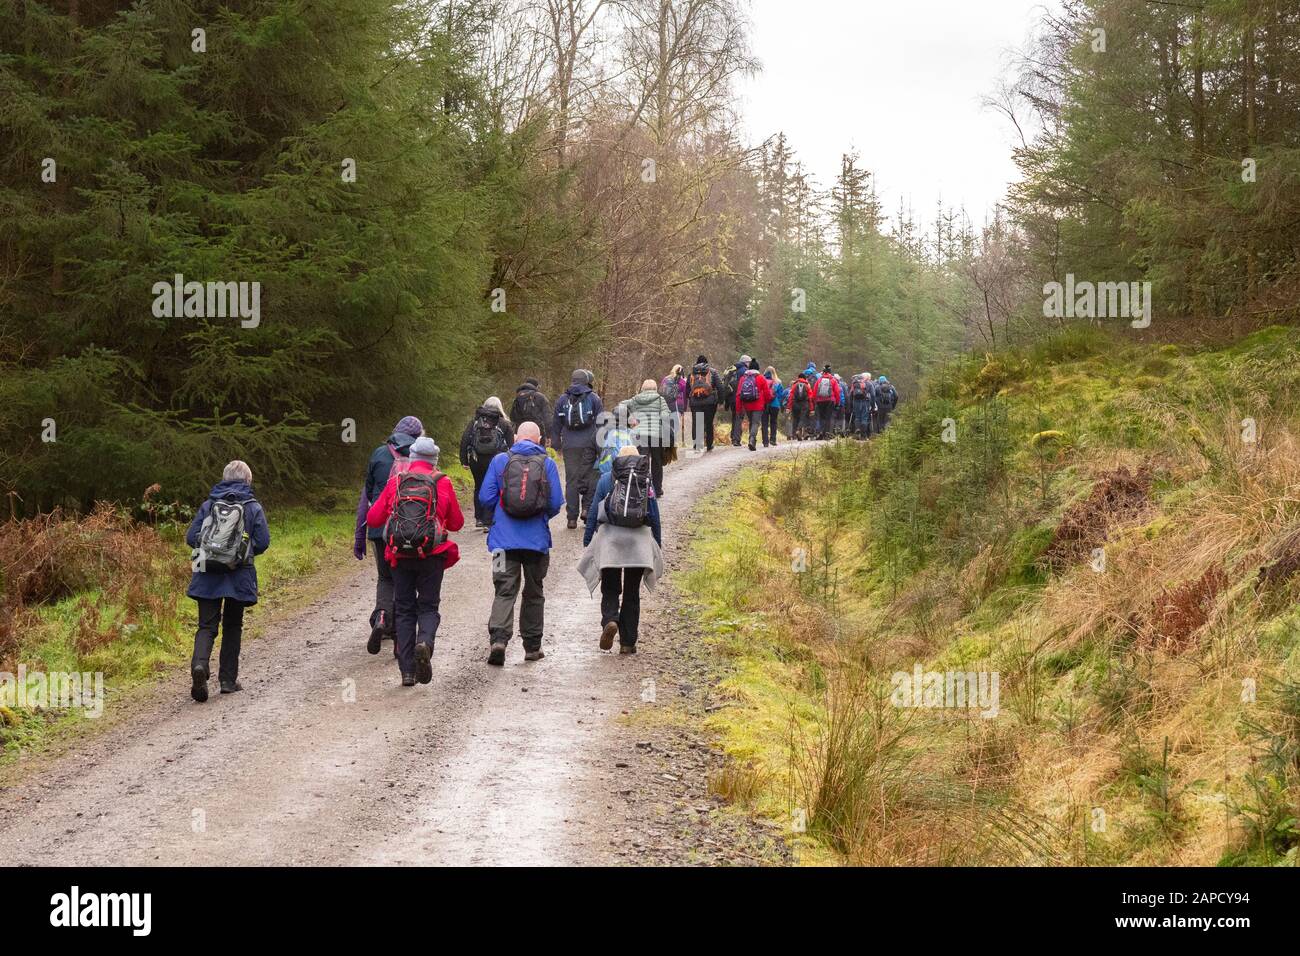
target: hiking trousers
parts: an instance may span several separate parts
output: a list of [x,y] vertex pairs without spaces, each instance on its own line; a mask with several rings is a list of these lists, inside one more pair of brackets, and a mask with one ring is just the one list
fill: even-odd
[[491,526],[494,520],[495,504],[483,505],[479,500],[479,493],[486,474],[491,464],[491,456],[477,455],[470,460],[470,470],[474,480],[474,509],[476,522],[486,527]]
[[525,651],[532,651],[541,649],[544,626],[544,608],[545,604],[543,584],[549,565],[549,557],[547,553],[522,549],[511,549],[492,553],[495,595],[490,614],[488,626],[490,642],[508,644],[513,635],[514,625],[514,607],[522,585],[523,592],[519,615],[519,631]]
[[692,432],[694,449],[698,451],[701,447],[711,451],[714,445],[714,431],[717,405],[703,405],[692,409],[691,415],[693,423]]
[[208,666],[219,629],[222,637],[219,661],[219,682],[233,682],[237,679],[242,633],[242,623],[245,605],[231,598],[196,598],[198,609],[198,622],[191,665],[201,663]]
[[391,567],[385,557],[385,543],[381,540],[369,540],[369,544],[374,553],[377,574],[375,606],[370,618],[371,628],[381,625],[385,637],[392,637],[394,633],[394,585]]
[[869,408],[865,400],[855,400],[852,407],[852,430],[855,435],[864,438],[870,437],[874,414]]
[[818,438],[826,439],[831,437],[833,417],[834,412],[837,407],[833,402],[824,402],[816,406],[817,420]]
[[807,409],[802,407],[794,407],[791,411],[791,430],[790,437],[795,440],[803,440],[806,436],[806,431],[808,427],[806,420],[809,416]]
[[620,645],[635,646],[638,634],[640,611],[640,587],[645,569],[640,567],[606,568],[601,570],[601,619],[602,627],[612,621],[618,624]]
[[649,458],[651,462],[651,474],[652,484],[656,497],[663,498],[663,493],[664,447],[656,445],[654,446],[638,446],[638,454]]
[[569,520],[577,520],[580,514],[586,514],[595,491],[595,465],[597,458],[597,452],[594,446],[587,444],[571,446],[566,442],[562,450],[565,472],[565,485],[566,515]]
[[776,407],[768,407],[763,410],[761,428],[763,447],[773,446],[777,445],[777,430],[779,419],[780,409]]
[[401,674],[415,674],[414,653],[416,642],[427,644],[432,651],[440,620],[440,598],[445,562],[443,555],[434,555],[424,558],[399,558],[396,567],[392,568],[395,596],[396,656]]
[[733,446],[739,447],[745,423],[748,423],[749,437],[749,446],[752,450],[756,445],[759,422],[760,410],[737,410],[733,415],[733,423],[731,439]]

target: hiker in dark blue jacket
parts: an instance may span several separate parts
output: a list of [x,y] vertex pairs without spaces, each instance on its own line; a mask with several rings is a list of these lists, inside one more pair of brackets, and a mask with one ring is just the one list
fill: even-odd
[[395,635],[394,585],[390,567],[384,556],[382,543],[383,528],[366,528],[366,514],[386,487],[394,461],[408,459],[411,444],[424,433],[421,420],[413,416],[406,416],[400,420],[387,440],[373,451],[368,462],[363,487],[358,501],[354,531],[354,555],[359,561],[364,559],[368,540],[374,552],[377,575],[375,605],[369,620],[371,630],[367,645],[369,653],[378,655],[384,638],[393,639]]
[[897,390],[885,375],[881,375],[877,381],[877,409],[875,421],[875,432],[882,432],[888,425],[892,413],[896,408],[898,397]]
[[[504,665],[505,651],[514,631],[514,609],[522,581],[523,594],[519,616],[519,630],[527,661],[540,660],[545,656],[541,648],[544,626],[544,581],[549,565],[549,554],[552,544],[549,522],[566,505],[558,469],[541,444],[541,433],[536,423],[526,422],[518,427],[516,441],[509,451],[496,455],[486,474],[477,500],[495,508],[486,546],[492,555],[492,573],[495,595],[488,623],[489,643],[488,663],[497,666]],[[542,513],[526,518],[516,517],[508,513],[502,501],[505,467],[512,456],[542,456],[549,495]]]
[[869,372],[861,372],[852,376],[848,382],[850,433],[855,438],[869,438],[871,429],[871,418],[875,402],[874,384]]
[[[253,496],[251,468],[242,461],[234,460],[225,467],[222,478],[199,508],[186,534],[187,545],[196,551],[192,561],[193,574],[186,594],[198,604],[198,622],[191,665],[191,696],[199,703],[207,701],[210,658],[219,630],[222,638],[219,662],[220,693],[233,693],[243,689],[237,678],[244,608],[257,603],[258,587],[254,558],[266,551],[270,543],[269,527],[263,509]],[[244,562],[230,569],[209,559],[200,548],[203,527],[216,502],[239,504],[243,512]]]
[[566,504],[568,528],[575,529],[580,519],[585,521],[590,501],[598,476],[595,466],[600,450],[599,420],[604,410],[602,400],[593,392],[591,372],[576,368],[571,375],[571,385],[555,402],[555,428],[553,432],[555,447],[561,452],[565,471],[564,497]]
[[[660,510],[652,484],[644,489],[647,495],[645,516],[642,525],[634,527],[609,523],[608,511],[610,496],[614,493],[616,468],[600,478],[584,532],[584,550],[577,567],[592,594],[599,588],[601,592],[601,630],[599,646],[603,651],[611,649],[615,636],[619,638],[620,654],[636,654],[640,614],[640,590],[643,585],[652,591],[663,572]],[[638,457],[636,447],[626,447],[619,452],[619,458]]]

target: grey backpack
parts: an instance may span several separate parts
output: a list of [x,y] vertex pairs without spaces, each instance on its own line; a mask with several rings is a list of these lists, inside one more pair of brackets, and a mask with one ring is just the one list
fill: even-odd
[[232,571],[248,562],[250,549],[245,527],[245,502],[217,499],[212,503],[199,531],[199,544],[193,555],[195,566],[200,570],[204,570],[206,565],[214,565]]

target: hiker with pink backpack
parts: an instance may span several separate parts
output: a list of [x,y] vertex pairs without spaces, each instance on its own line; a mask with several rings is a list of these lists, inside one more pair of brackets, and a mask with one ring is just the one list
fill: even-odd
[[403,687],[430,683],[432,675],[431,660],[440,619],[440,596],[444,572],[459,560],[458,546],[449,539],[449,533],[461,530],[464,522],[452,481],[437,470],[440,450],[431,437],[420,437],[410,444],[408,461],[394,468],[381,494],[366,514],[367,527],[382,529],[382,557],[391,570],[394,592],[396,654]]

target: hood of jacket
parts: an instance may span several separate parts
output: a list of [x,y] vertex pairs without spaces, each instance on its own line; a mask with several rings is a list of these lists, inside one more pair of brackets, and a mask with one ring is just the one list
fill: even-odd
[[564,393],[572,398],[579,398],[588,393],[592,392],[592,388],[588,385],[575,383],[570,385]]
[[627,404],[632,407],[638,409],[648,409],[652,408],[657,409],[663,400],[662,397],[657,390],[645,390],[638,393],[627,400]]
[[691,368],[692,373],[707,374],[709,373],[711,367],[706,363],[697,363]]
[[395,433],[387,439],[387,443],[402,455],[407,457],[411,445],[415,442],[417,436],[413,436],[403,433]]
[[484,417],[494,424],[498,424],[503,417],[501,413],[492,407],[486,406],[480,406],[475,413],[475,418]]
[[251,486],[241,480],[222,480],[213,487],[209,496],[212,500],[246,501],[254,498]]
[[545,449],[537,443],[526,439],[520,439],[515,442],[508,451],[512,454],[533,455],[535,454],[545,456]]

